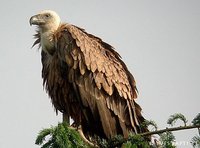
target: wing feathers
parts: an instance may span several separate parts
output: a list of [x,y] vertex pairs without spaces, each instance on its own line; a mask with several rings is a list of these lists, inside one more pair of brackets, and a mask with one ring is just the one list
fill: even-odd
[[[69,82],[75,81],[79,91],[80,99],[82,100],[83,106],[88,108],[92,113],[94,120],[97,120],[99,115],[106,138],[117,134],[118,131],[117,126],[112,125],[117,125],[121,127],[121,131],[126,137],[130,130],[136,133],[138,132],[138,128],[139,122],[138,123],[137,113],[140,113],[140,110],[136,108],[134,99],[137,97],[135,83],[134,79],[130,73],[127,69],[124,63],[122,62],[118,53],[114,51],[112,47],[108,44],[104,42],[99,38],[87,33],[82,29],[65,23],[64,28],[65,32],[63,36],[61,31],[60,39],[65,35],[65,45],[60,45],[61,43],[57,43],[59,48],[58,47],[61,58],[64,54],[65,60],[69,67],[69,72],[68,76]],[[71,34],[71,38],[67,37]]]
[[[132,99],[132,94],[135,93],[130,88],[129,79],[126,71],[120,63],[119,59],[119,55],[115,52],[110,51],[114,51],[111,46],[102,42],[100,39],[88,34],[82,30],[74,26],[68,24],[67,28],[72,35],[72,36],[76,41],[76,45],[81,49],[83,56],[84,54],[82,61],[83,59],[87,68],[87,69],[94,73],[96,70],[105,74],[104,76],[106,80],[102,84],[105,91],[111,96],[113,92],[112,89],[113,82],[114,84],[114,85],[117,89],[120,96],[125,98],[126,100],[127,98]],[[125,87],[129,87],[129,91],[123,90],[122,91],[122,87],[125,88]],[[99,82],[98,84],[96,84],[99,89],[100,87]],[[104,47],[109,47],[108,49]],[[76,56],[74,59],[76,60]],[[111,82],[111,78],[112,80],[112,84]]]

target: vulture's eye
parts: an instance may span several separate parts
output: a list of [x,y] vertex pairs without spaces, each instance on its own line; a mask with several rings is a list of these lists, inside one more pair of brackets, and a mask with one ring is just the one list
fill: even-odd
[[45,17],[48,18],[50,17],[50,14],[45,14]]

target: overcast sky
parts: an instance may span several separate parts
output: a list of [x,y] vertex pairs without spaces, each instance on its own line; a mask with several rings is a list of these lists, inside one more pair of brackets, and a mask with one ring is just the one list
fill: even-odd
[[[34,41],[32,36],[35,32],[35,28],[29,26],[29,18],[40,11],[46,9],[55,10],[60,16],[64,22],[71,23],[86,29],[86,31],[100,37],[105,41],[112,45],[120,54],[137,81],[137,85],[139,92],[138,102],[143,109],[144,116],[157,122],[159,128],[164,128],[167,126],[166,121],[171,114],[176,113],[182,113],[188,118],[189,122],[199,113],[200,95],[200,0],[128,0],[124,1],[114,0],[78,0],[61,0],[57,1],[49,0],[31,0],[11,1],[1,0],[0,5],[0,39],[1,43],[0,48],[0,125],[0,148],[36,148],[39,146],[34,145],[35,139],[39,130],[55,125],[61,120],[61,116],[56,115],[48,97],[42,86],[41,71],[40,52],[36,48],[30,49]],[[189,130],[182,132],[175,132],[178,142],[189,142],[192,137],[197,134],[197,130]],[[185,143],[185,147],[191,147],[190,144]],[[178,147],[184,147],[183,144]]]

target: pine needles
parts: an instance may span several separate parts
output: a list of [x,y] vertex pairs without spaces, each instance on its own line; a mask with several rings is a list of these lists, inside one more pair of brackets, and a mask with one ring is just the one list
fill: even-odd
[[186,126],[187,120],[184,115],[180,113],[176,113],[176,114],[171,115],[167,122],[167,124],[171,125],[172,127],[178,119],[182,121],[183,121],[184,125],[185,126]]
[[173,132],[167,132],[160,134],[160,139],[159,139],[162,145],[162,148],[174,148],[177,146],[174,146],[173,142],[175,142],[175,136],[171,133]]
[[[152,131],[146,132],[147,133],[134,134],[130,134],[128,138],[124,140],[123,136],[119,135],[118,135],[111,139],[104,139],[100,137],[97,137],[96,141],[94,141],[99,147],[104,148],[153,148],[157,147],[168,148],[175,148],[176,146],[175,141],[176,143],[175,138],[172,132],[174,131],[190,129],[195,128],[199,129],[198,130],[199,135],[194,136],[191,141],[192,146],[196,148],[200,148],[200,113],[193,119],[192,124],[188,126],[188,124],[186,127],[187,120],[184,115],[180,114],[181,113],[177,113],[175,114],[170,116],[170,117],[167,121],[168,124],[172,126],[176,123],[177,119],[183,121],[184,125],[184,126],[175,127],[167,128],[159,130],[157,124],[153,121],[146,121],[140,125],[150,128],[148,126],[152,127]],[[35,144],[39,145],[43,148],[87,148],[91,147],[85,144],[83,140],[79,134],[76,130],[70,128],[68,124],[64,122],[65,123],[58,123],[58,125],[47,128],[40,131],[35,142]],[[150,135],[152,139],[151,138],[152,141],[149,140]]]
[[194,136],[191,141],[192,146],[195,148],[195,147],[200,148],[200,137],[198,136]]
[[200,125],[200,113],[198,113],[198,115],[193,119],[192,123],[195,125]]
[[[198,128],[198,133],[199,135],[194,136],[191,141],[192,146],[195,148],[195,147],[200,148],[200,128]],[[193,122],[192,120],[193,125],[200,125],[200,113],[198,113],[198,114],[193,120]]]
[[58,126],[45,129],[44,129],[41,131],[39,133],[36,139],[35,144],[40,145],[41,145],[41,148],[75,148],[80,147],[78,148],[83,148],[85,147],[83,142],[79,135],[75,130],[68,128],[68,125],[65,123],[59,123]]
[[158,127],[155,121],[151,120],[145,120],[141,125],[141,126],[146,127],[148,127],[148,130],[150,125],[153,129],[151,129],[155,131],[159,128]]

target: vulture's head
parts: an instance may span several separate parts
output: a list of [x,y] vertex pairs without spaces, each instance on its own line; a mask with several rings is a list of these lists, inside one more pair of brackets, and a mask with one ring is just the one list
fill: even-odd
[[45,10],[43,11],[42,11],[38,14],[31,17],[30,20],[30,25],[36,25],[38,26],[40,31],[43,32],[49,31],[53,31],[57,30],[57,29],[59,26],[61,22],[60,18],[56,12],[49,10]]

